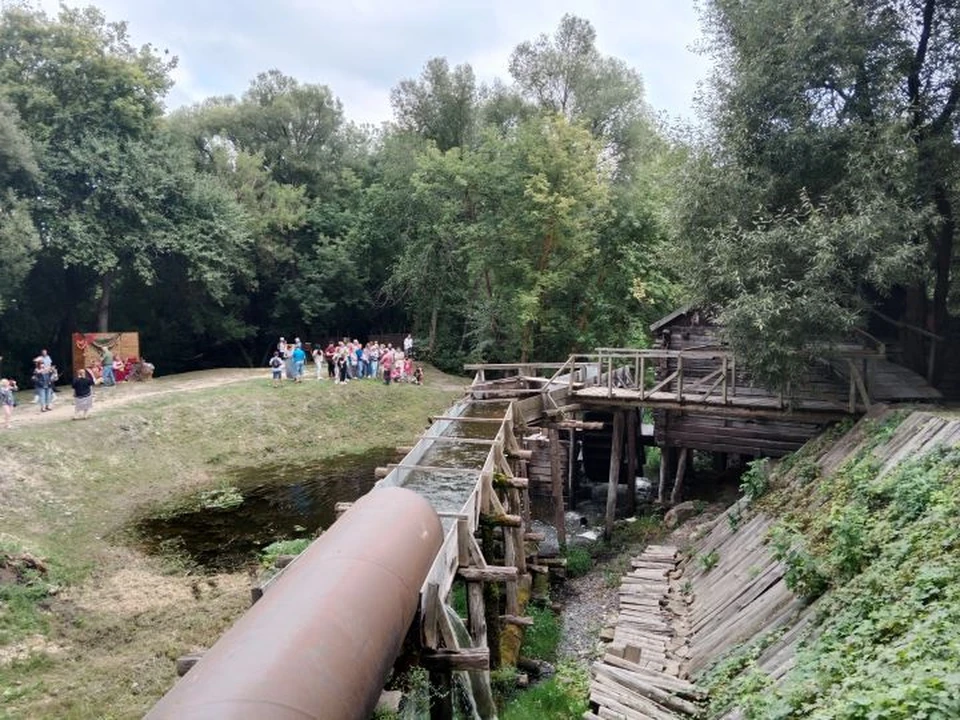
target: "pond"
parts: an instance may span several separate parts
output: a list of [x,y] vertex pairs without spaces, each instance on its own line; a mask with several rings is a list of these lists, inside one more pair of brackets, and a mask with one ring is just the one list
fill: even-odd
[[318,464],[305,466],[277,465],[243,469],[226,477],[224,486],[238,489],[218,497],[214,494],[206,493],[202,508],[200,498],[187,510],[168,516],[143,518],[132,527],[137,546],[154,554],[175,554],[204,569],[212,571],[234,571],[254,561],[261,548],[277,540],[313,537],[319,529],[328,527],[335,521],[335,503],[355,501],[375,485],[374,468],[395,461],[396,449],[378,448],[354,455],[341,455]]

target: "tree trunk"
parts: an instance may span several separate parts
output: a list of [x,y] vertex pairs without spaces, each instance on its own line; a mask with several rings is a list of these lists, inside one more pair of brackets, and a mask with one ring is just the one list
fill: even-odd
[[113,273],[105,273],[100,280],[100,296],[98,301],[97,320],[97,332],[104,333],[109,331],[109,311],[111,291],[111,286],[113,277]]
[[431,357],[433,357],[435,348],[438,319],[438,307],[434,306],[431,313],[429,337],[428,349]]

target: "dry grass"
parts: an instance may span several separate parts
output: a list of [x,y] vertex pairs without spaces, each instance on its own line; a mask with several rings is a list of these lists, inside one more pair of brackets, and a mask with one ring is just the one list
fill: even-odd
[[29,619],[10,603],[0,606],[0,637],[8,638],[0,648],[0,717],[49,718],[139,718],[173,682],[175,657],[211,644],[248,604],[250,579],[242,574],[197,577],[168,559],[145,556],[121,543],[132,520],[182,504],[184,498],[216,486],[234,470],[266,465],[311,463],[340,454],[412,442],[426,424],[427,416],[441,412],[458,396],[464,380],[431,372],[426,387],[386,386],[372,382],[355,382],[342,386],[312,381],[274,389],[261,373],[254,379],[237,378],[237,371],[224,371],[225,385],[207,373],[194,383],[175,379],[144,388],[142,397],[115,398],[99,404],[87,422],[69,422],[67,413],[46,422],[29,422],[3,436],[6,445],[0,457],[0,541],[47,559],[51,571],[44,581],[55,586],[55,594],[41,601]]

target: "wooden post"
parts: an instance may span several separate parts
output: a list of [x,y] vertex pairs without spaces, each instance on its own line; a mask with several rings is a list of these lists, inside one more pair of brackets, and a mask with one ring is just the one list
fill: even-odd
[[639,379],[638,382],[641,402],[645,399],[645,383],[646,369],[645,356],[641,356],[640,361]]
[[[499,589],[496,583],[483,583],[483,593],[484,611],[486,622],[487,646],[491,648],[490,657],[490,670],[499,669],[500,663],[500,616]],[[494,561],[494,535],[493,528],[489,526],[481,526],[481,547],[484,558],[488,563]]]
[[574,487],[575,475],[575,431],[571,428],[568,432],[568,461],[567,484],[567,494],[571,509],[574,509],[576,505],[576,488]]
[[483,592],[483,583],[477,582],[466,582],[469,631],[475,647],[487,647],[487,630]]
[[737,381],[736,368],[736,360],[735,356],[731,358],[730,362],[731,368],[731,374],[732,386],[730,392],[732,396],[736,396]]
[[636,511],[636,480],[637,462],[636,442],[637,420],[637,410],[632,408],[628,411],[627,420],[627,470],[628,474],[627,483],[627,496],[626,505],[627,515],[631,517],[635,515]]
[[607,373],[608,375],[608,397],[612,397],[613,383],[613,356],[611,355],[608,359]]
[[725,406],[728,402],[728,361],[726,356],[723,356],[722,361],[722,399]]
[[665,445],[661,447],[661,458],[657,502],[662,505],[665,501],[666,486],[670,471],[672,451],[671,447]]
[[617,410],[614,414],[608,489],[604,535],[609,540],[612,536],[616,512],[616,502],[621,460],[621,451],[624,421],[623,411]]
[[678,356],[677,375],[677,401],[682,403],[683,399],[683,356],[682,354]]
[[450,671],[433,670],[429,672],[430,694],[430,720],[453,720],[453,698],[451,676]]
[[670,501],[671,505],[676,505],[679,501],[682,490],[684,477],[688,463],[688,457],[691,451],[687,448],[682,448],[679,452],[679,459],[676,477],[673,489],[671,493]]
[[559,544],[562,551],[566,545],[565,522],[565,511],[563,497],[563,480],[561,476],[560,443],[558,429],[549,429],[548,433],[550,452],[552,491],[555,515],[555,522]]

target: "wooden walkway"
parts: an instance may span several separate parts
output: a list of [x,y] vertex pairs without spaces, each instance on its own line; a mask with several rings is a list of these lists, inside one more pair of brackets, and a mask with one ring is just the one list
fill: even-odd
[[682,662],[687,655],[688,607],[681,590],[677,548],[668,546],[648,546],[643,553],[632,561],[632,570],[624,576],[619,593],[619,615],[612,642],[602,660],[595,662],[591,667],[590,708],[583,719],[664,720],[696,716],[701,709],[693,702],[703,698],[703,692],[680,677]]

